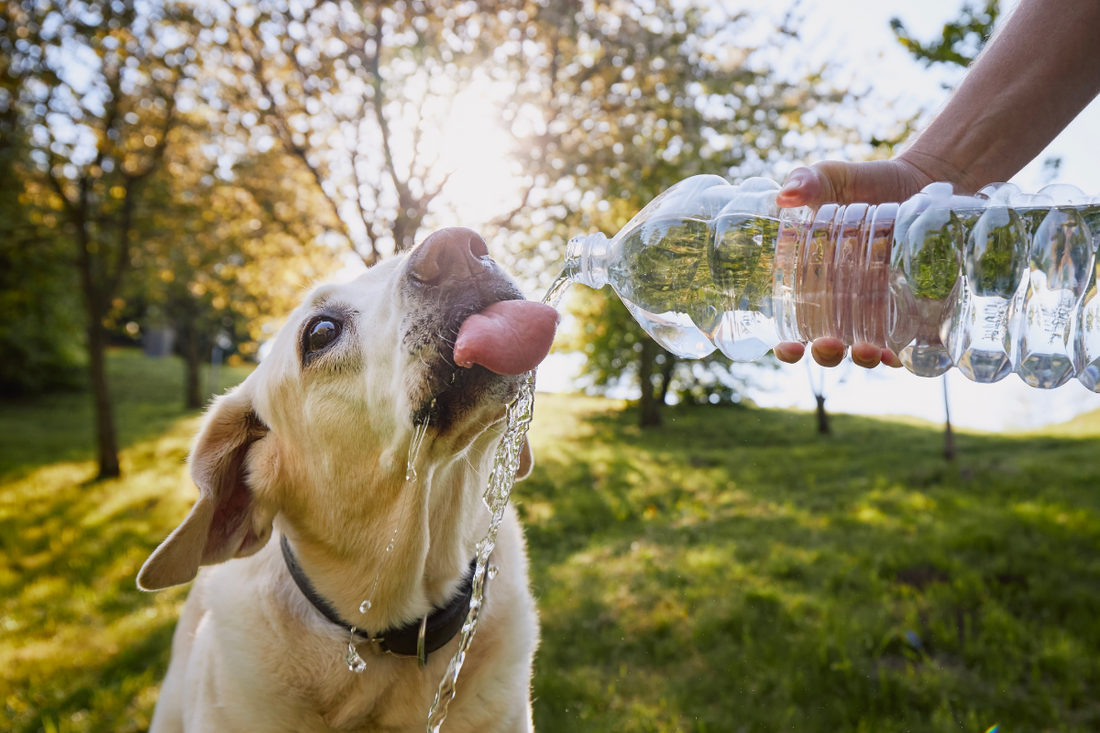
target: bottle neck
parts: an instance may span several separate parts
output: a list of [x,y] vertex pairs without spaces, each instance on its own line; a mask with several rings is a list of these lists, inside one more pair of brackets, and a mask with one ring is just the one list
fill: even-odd
[[608,266],[608,258],[610,241],[603,233],[597,233],[582,235],[572,238],[567,245],[565,274],[573,281],[595,289],[601,288],[609,283]]

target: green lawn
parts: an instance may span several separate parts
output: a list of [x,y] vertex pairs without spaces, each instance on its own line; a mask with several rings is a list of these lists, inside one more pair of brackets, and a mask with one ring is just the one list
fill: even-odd
[[[527,524],[534,587],[542,612],[542,645],[535,665],[536,727],[543,731],[987,731],[1100,731],[1100,421],[1097,414],[1027,437],[960,434],[958,466],[941,461],[938,428],[837,415],[831,438],[815,435],[813,415],[742,408],[669,409],[665,428],[642,433],[621,402],[541,395],[533,432],[537,469],[514,495]],[[182,367],[123,353],[113,355],[125,452],[123,480],[90,485],[86,395],[58,396],[40,404],[0,407],[0,731],[143,731],[167,662],[169,637],[186,590],[141,595],[132,585],[136,567],[185,512],[195,495],[184,473],[184,457],[198,418],[178,408]]]

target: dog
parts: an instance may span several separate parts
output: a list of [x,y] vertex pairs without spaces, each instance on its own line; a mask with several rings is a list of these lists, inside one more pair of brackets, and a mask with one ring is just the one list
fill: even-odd
[[[409,254],[376,265],[352,283],[318,286],[290,316],[268,355],[244,383],[217,399],[207,413],[188,462],[200,496],[187,517],[151,555],[138,574],[138,586],[149,591],[194,581],[174,635],[171,660],[151,725],[151,733],[211,731],[225,732],[422,731],[440,679],[456,649],[470,594],[471,561],[491,519],[482,500],[507,404],[549,348],[558,314],[548,307],[526,301],[512,280],[490,259],[483,239],[468,228],[435,232]],[[536,607],[528,586],[525,542],[516,513],[510,508],[500,526],[477,631],[467,655],[445,726],[448,733],[531,730],[530,679],[538,637]],[[526,445],[517,478],[527,477],[533,461]],[[413,461],[406,462],[416,431],[426,431]]]

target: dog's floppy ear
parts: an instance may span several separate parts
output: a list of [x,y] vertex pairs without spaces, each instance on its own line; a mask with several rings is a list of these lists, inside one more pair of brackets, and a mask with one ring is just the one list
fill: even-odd
[[527,437],[525,437],[521,451],[519,467],[516,476],[516,480],[521,481],[527,478],[530,474],[533,468],[534,461],[533,456],[533,452]]
[[252,446],[269,432],[253,409],[250,397],[242,386],[217,400],[208,415],[196,441],[190,460],[191,475],[201,494],[187,517],[151,555],[138,574],[138,586],[144,590],[154,590],[190,582],[196,575],[199,567],[253,554],[265,545],[271,534],[274,511],[260,505],[249,485],[246,458]]

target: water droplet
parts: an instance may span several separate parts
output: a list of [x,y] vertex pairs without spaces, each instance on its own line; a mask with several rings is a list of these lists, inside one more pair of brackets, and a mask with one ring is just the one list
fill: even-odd
[[348,667],[349,671],[358,674],[362,673],[366,668],[366,662],[362,659],[357,650],[354,643],[355,627],[351,628],[351,638],[348,643],[347,652],[345,656],[345,661]]
[[362,602],[359,608],[359,612],[362,614],[366,613],[370,609],[372,605],[371,600],[368,599]]
[[489,565],[487,571],[487,575],[490,580],[494,579],[497,575],[499,570],[498,566],[494,565]]
[[385,549],[386,552],[390,552],[392,551],[394,546],[393,542],[391,542]]

